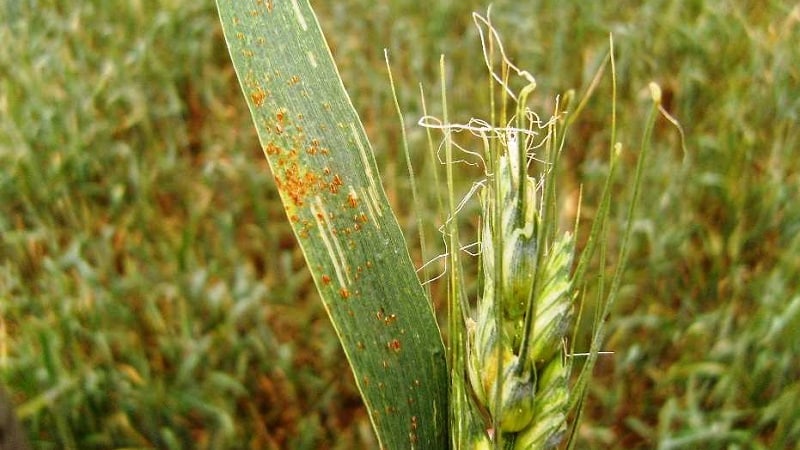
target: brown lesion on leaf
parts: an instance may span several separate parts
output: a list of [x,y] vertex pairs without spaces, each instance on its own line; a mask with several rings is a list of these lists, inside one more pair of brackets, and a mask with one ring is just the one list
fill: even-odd
[[310,155],[315,155],[319,152],[320,146],[319,140],[317,139],[312,139],[309,146],[306,148],[306,152]]
[[334,194],[338,193],[339,188],[344,184],[341,178],[338,174],[334,174],[332,181],[329,184],[329,191]]
[[263,105],[267,97],[267,93],[263,88],[259,86],[252,92],[250,96],[252,101],[255,106],[259,107]]
[[309,171],[303,172],[298,163],[292,161],[283,171],[283,176],[279,178],[280,183],[278,187],[287,194],[296,207],[303,206],[306,198],[309,194],[314,192],[317,185],[318,179],[317,175]]
[[273,142],[268,143],[264,148],[265,155],[266,154],[270,156],[276,156],[280,154],[282,150]]

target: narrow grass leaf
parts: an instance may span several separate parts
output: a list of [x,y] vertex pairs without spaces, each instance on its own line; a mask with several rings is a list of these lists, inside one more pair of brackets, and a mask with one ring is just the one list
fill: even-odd
[[444,348],[433,311],[417,278],[396,218],[390,210],[367,137],[340,79],[332,57],[309,3],[305,0],[249,2],[218,0],[217,4],[230,54],[288,217],[353,371],[382,449],[447,448],[447,378]]

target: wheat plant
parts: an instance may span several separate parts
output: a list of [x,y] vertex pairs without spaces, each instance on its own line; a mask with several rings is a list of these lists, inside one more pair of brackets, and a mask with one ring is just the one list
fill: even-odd
[[[328,313],[352,367],[381,448],[545,449],[573,443],[587,384],[603,338],[602,325],[618,291],[629,229],[623,234],[619,261],[609,286],[601,291],[589,349],[577,349],[576,316],[583,304],[588,263],[596,255],[605,256],[610,194],[608,187],[622,147],[615,140],[613,116],[609,174],[594,223],[580,255],[576,255],[575,223],[569,231],[559,229],[556,182],[566,131],[592,90],[592,86],[573,106],[574,93],[556,99],[550,119],[544,120],[528,106],[536,85],[533,75],[516,67],[507,56],[489,16],[474,15],[489,76],[490,117],[459,123],[449,121],[446,85],[442,74],[442,117],[423,116],[419,125],[442,133],[447,206],[445,226],[448,298],[446,354],[430,299],[421,285],[382,187],[369,141],[339,78],[333,59],[308,1],[271,0],[247,3],[219,0],[217,4],[233,63],[286,211]],[[481,263],[479,274],[466,275],[458,223],[464,202],[455,193],[455,151],[477,156],[485,174],[469,192],[479,198],[481,230],[475,238]],[[658,105],[655,94],[634,184],[638,186],[647,142]],[[470,300],[463,286],[467,278],[480,279],[479,298]],[[457,132],[476,137],[471,144],[456,144]],[[630,201],[629,220],[637,200]],[[613,51],[607,59],[613,69]],[[465,147],[477,143],[477,151]]]

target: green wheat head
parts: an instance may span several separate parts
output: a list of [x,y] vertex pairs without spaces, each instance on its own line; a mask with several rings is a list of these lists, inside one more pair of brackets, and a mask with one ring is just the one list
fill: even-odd
[[[483,192],[483,223],[481,263],[484,283],[475,321],[468,319],[467,370],[471,387],[481,408],[489,413],[493,431],[515,434],[515,449],[550,448],[558,443],[566,430],[566,416],[568,405],[567,383],[570,367],[565,363],[564,342],[572,314],[572,302],[570,274],[574,251],[574,240],[571,233],[565,233],[553,243],[540,238],[542,212],[536,206],[542,187],[533,177],[515,178],[511,152],[518,150],[505,147],[506,154],[500,156],[496,182]],[[495,204],[493,190],[500,187],[501,204]],[[499,240],[503,251],[496,251],[494,244]],[[483,435],[483,440],[488,446],[488,436]]]
[[[466,124],[448,123],[444,91],[445,116],[441,120],[427,116],[420,121],[423,126],[443,130],[448,165],[452,165],[452,133],[466,131],[477,137],[482,146],[486,177],[479,190],[481,208],[480,255],[480,294],[473,308],[459,287],[462,270],[457,253],[451,250],[450,315],[464,321],[450,321],[451,347],[451,426],[453,448],[548,449],[560,444],[567,432],[567,416],[571,407],[569,389],[571,366],[567,351],[567,340],[574,309],[572,270],[576,243],[571,232],[557,232],[555,213],[556,208],[555,179],[560,151],[559,134],[564,121],[558,105],[551,119],[544,121],[526,105],[536,86],[533,76],[510,63],[489,19],[475,13],[474,19],[480,33],[486,64],[491,75],[490,93],[494,106],[491,120],[472,119]],[[460,248],[454,216],[459,212],[451,198],[449,244],[450,249]],[[512,91],[509,80],[513,77],[526,83],[518,92]],[[452,168],[448,166],[448,181],[452,198]],[[507,109],[514,111],[511,117],[506,116]]]

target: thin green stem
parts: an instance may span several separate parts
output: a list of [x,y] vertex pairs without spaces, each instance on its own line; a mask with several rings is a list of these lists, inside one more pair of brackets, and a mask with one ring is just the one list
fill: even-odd
[[[427,281],[429,269],[424,264],[427,253],[423,225],[423,217],[421,213],[423,208],[419,200],[415,174],[410,155],[404,116],[399,103],[388,54],[388,50],[384,49],[384,53],[388,76],[390,84],[393,102],[400,126],[401,134],[401,142],[407,170],[408,171],[413,204],[415,209],[418,213],[416,217],[420,247],[421,257],[423,264],[423,279]],[[428,294],[427,296],[433,310],[433,305],[428,286],[426,288]]]

